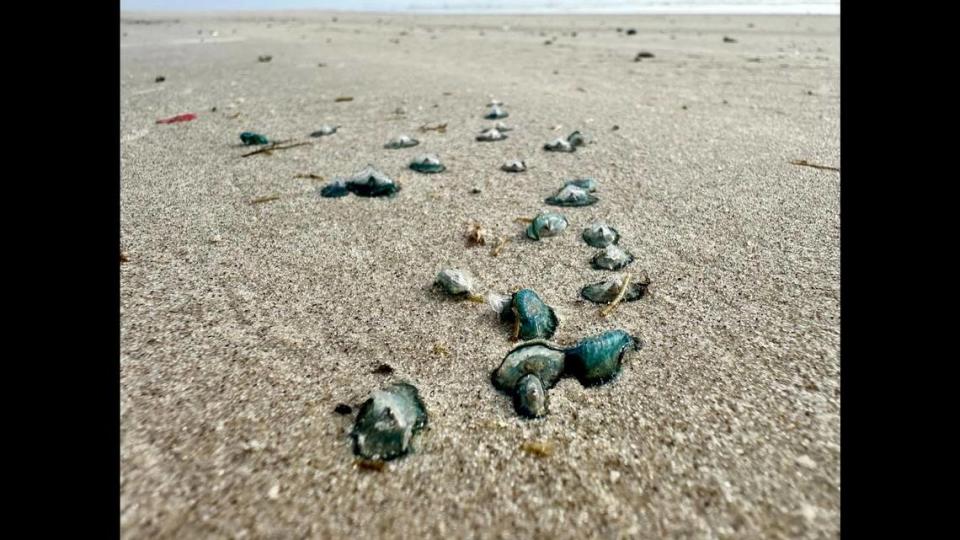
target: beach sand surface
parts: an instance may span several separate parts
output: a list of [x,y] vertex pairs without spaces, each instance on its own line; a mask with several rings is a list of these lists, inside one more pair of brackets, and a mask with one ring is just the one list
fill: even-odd
[[[840,487],[839,172],[790,164],[791,159],[840,167],[839,18],[830,16],[430,16],[310,13],[170,15],[123,13],[120,30],[121,80],[121,269],[121,533],[126,538],[838,538]],[[492,387],[489,375],[512,346],[510,332],[485,305],[449,299],[431,286],[437,271],[450,266],[470,271],[484,292],[534,288],[562,320],[555,341],[564,344],[616,327],[638,335],[645,347],[627,355],[619,378],[590,389],[566,378],[549,392],[549,416],[533,421],[518,418],[508,397]],[[417,385],[429,411],[429,427],[414,439],[414,452],[376,472],[356,466],[348,433],[354,416],[333,413],[339,402],[357,407],[373,390],[400,379]],[[589,266],[594,252],[579,235],[594,220],[605,220],[622,234],[620,245],[637,256],[629,273],[649,272],[650,295],[601,318],[598,306],[579,300],[579,288],[610,275]],[[319,198],[316,191],[326,180],[355,173],[369,163],[381,169],[403,186],[395,199]],[[599,204],[558,210],[543,203],[566,179],[596,177]],[[552,208],[570,220],[564,234],[538,242],[525,239],[519,219]],[[243,158],[238,134],[243,130],[317,144]],[[514,130],[501,142],[475,142],[490,100],[502,100]],[[485,247],[467,247],[463,234],[473,220],[509,241],[497,258]],[[589,134],[594,142],[572,154],[545,153],[543,143],[576,130]],[[423,176],[406,168],[411,157],[436,152],[449,170]],[[403,133],[422,140],[416,148],[387,151],[384,142]],[[524,159],[530,170],[516,175],[498,170],[507,159]],[[156,119],[197,112],[193,122],[158,126]],[[334,136],[308,139],[323,123],[342,126]],[[548,456],[524,451],[528,442],[545,444]],[[391,375],[373,373],[381,363],[395,368]],[[444,133],[418,127],[445,122]],[[641,49],[656,57],[634,62]]]

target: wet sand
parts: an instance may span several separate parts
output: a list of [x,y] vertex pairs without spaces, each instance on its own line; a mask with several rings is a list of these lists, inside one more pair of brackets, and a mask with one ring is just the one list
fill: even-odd
[[[350,537],[657,538],[822,538],[839,536],[840,469],[839,262],[839,173],[790,164],[791,159],[839,167],[839,18],[739,16],[517,17],[294,14],[197,16],[124,14],[121,29],[121,246],[129,260],[121,266],[121,530],[124,538],[342,538]],[[643,338],[645,348],[627,356],[619,379],[592,389],[566,378],[550,391],[550,414],[536,422],[517,418],[509,398],[492,388],[489,375],[510,348],[510,332],[485,305],[449,300],[430,286],[438,269],[451,266],[470,270],[485,292],[532,287],[556,310],[562,324],[554,340],[566,344],[607,329],[623,328]],[[353,418],[332,412],[339,402],[358,406],[370,392],[396,379],[417,385],[431,414],[429,428],[414,440],[415,452],[378,472],[356,468],[348,433]],[[597,218],[616,227],[637,260],[628,270],[649,272],[650,294],[601,318],[597,306],[577,299],[580,287],[608,276],[588,264],[596,250],[582,243],[580,231]],[[533,217],[564,181],[582,175],[599,180],[598,205],[560,210],[571,223],[565,234],[539,242],[526,240],[517,217]],[[353,174],[371,162],[403,185],[394,199],[318,198],[319,179]],[[313,145],[244,158],[238,134],[249,129],[277,139],[302,139],[325,123],[343,127]],[[486,144],[474,141],[490,99],[504,100],[510,139]],[[511,240],[496,258],[487,247],[466,247],[463,234],[472,220]],[[579,128],[595,141],[573,154],[544,153],[542,144]],[[449,170],[424,176],[405,168],[410,158],[436,152]],[[385,150],[386,140],[403,133],[422,140],[415,149]],[[524,159],[531,169],[519,175],[498,170],[507,159]],[[197,112],[193,122],[157,126],[156,119]],[[529,441],[547,444],[550,456],[537,456],[520,448]],[[416,131],[420,125],[447,123],[446,133]],[[394,367],[393,375],[372,373],[381,362]],[[656,57],[633,62],[641,49]]]

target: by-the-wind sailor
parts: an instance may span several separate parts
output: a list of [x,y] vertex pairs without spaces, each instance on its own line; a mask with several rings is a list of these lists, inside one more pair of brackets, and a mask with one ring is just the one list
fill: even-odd
[[567,139],[571,146],[576,147],[583,146],[587,144],[587,139],[580,131],[575,131],[569,135]]
[[444,269],[439,272],[434,282],[438,284],[452,296],[461,296],[473,294],[474,288],[474,280],[469,274],[463,271],[455,269]]
[[418,140],[405,135],[402,135],[393,139],[392,139],[385,144],[383,148],[391,149],[395,149],[406,148],[416,146],[420,143]]
[[591,205],[597,202],[598,198],[594,196],[584,189],[572,184],[567,184],[554,195],[545,199],[545,203],[556,206],[569,207],[579,207]]
[[504,163],[501,167],[502,171],[516,173],[526,171],[527,168],[524,161],[520,160],[512,160]]
[[510,131],[514,129],[503,122],[499,121],[495,123],[494,128],[502,132]]
[[334,198],[346,196],[349,192],[346,182],[343,180],[336,180],[324,186],[320,189],[320,196],[327,198]]
[[406,383],[394,383],[381,390],[375,391],[367,401],[361,406],[351,433],[354,440],[354,452],[367,459],[391,460],[402,456],[409,452],[413,436],[427,425],[428,419],[426,408],[415,387]]
[[423,154],[413,159],[409,164],[409,168],[420,173],[438,173],[443,172],[446,168],[440,161],[438,156],[434,154]]
[[574,152],[578,146],[583,146],[587,143],[585,136],[578,131],[574,131],[565,139],[559,138],[544,145],[544,149],[548,151],[563,152]]
[[607,246],[604,250],[596,254],[592,260],[592,266],[596,269],[615,270],[619,270],[625,267],[634,261],[633,255],[614,244]]
[[517,346],[508,353],[500,365],[492,374],[492,380],[495,387],[512,395],[515,408],[520,415],[532,418],[542,417],[547,414],[547,390],[554,386],[564,372],[565,362],[565,352],[560,348],[544,340],[534,340]]
[[563,232],[567,227],[568,223],[565,217],[556,213],[549,212],[540,214],[530,223],[526,230],[526,235],[533,240],[539,240],[542,238],[556,236]]
[[505,322],[513,322],[515,326],[515,336],[522,340],[526,340],[542,338],[547,339],[553,336],[559,325],[559,321],[553,309],[548,305],[531,289],[521,289],[512,295],[510,309],[505,309],[500,312],[500,319]]
[[611,330],[598,335],[583,339],[574,346],[566,350],[565,365],[567,372],[577,377],[584,386],[596,385],[608,381],[616,376],[621,369],[623,356],[631,345],[636,351],[642,346],[641,342],[631,336],[625,330]]
[[560,152],[574,152],[575,148],[565,139],[561,138],[558,138],[554,140],[545,144],[543,148],[547,151]]
[[240,139],[244,145],[264,145],[270,143],[266,136],[257,133],[251,132],[242,132],[240,135]]
[[497,105],[493,105],[485,116],[484,118],[493,120],[507,117],[509,114]]
[[488,128],[475,137],[477,141],[486,142],[490,142],[502,140],[506,139],[508,136],[495,128]]
[[610,245],[618,243],[620,236],[617,230],[602,222],[592,224],[583,231],[582,236],[583,240],[590,246],[598,248],[604,248]]
[[[620,294],[625,277],[617,275],[605,281],[589,284],[583,287],[580,293],[582,297],[592,302],[600,304],[607,304],[611,302]],[[622,301],[628,302],[638,300],[644,296],[651,282],[649,277],[645,271],[641,271],[639,275],[628,283],[627,288],[622,297]]]
[[565,186],[572,185],[580,188],[592,193],[596,191],[598,186],[598,182],[592,178],[583,178],[571,180],[565,183]]
[[547,393],[540,378],[533,374],[529,374],[521,378],[515,391],[515,407],[518,413],[524,416],[534,418],[545,416],[548,412]]
[[512,295],[504,295],[492,292],[490,292],[485,297],[486,303],[502,318],[503,313],[509,309],[512,302]]
[[328,136],[333,134],[337,131],[340,126],[322,125],[318,130],[311,133],[310,136],[313,137],[319,137]]
[[400,190],[399,186],[391,179],[371,166],[369,166],[349,179],[336,179],[321,189],[321,197],[342,197],[344,189],[359,196],[368,197],[392,197]]

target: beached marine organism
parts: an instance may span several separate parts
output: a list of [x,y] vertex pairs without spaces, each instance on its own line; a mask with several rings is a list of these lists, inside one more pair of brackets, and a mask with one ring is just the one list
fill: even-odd
[[402,135],[393,139],[392,139],[385,144],[383,148],[392,149],[397,149],[411,147],[418,145],[419,141],[410,137],[405,135]]
[[508,125],[503,122],[498,121],[494,126],[496,129],[502,132],[510,131],[514,128],[508,126]]
[[514,324],[513,339],[529,340],[541,338],[548,339],[553,336],[559,325],[559,321],[552,308],[548,305],[531,289],[521,289],[512,295],[508,308],[499,312],[501,321]]
[[561,138],[558,138],[554,140],[545,144],[543,149],[547,151],[558,152],[574,152],[575,148],[565,139]]
[[563,349],[544,340],[535,340],[518,345],[506,355],[501,364],[492,374],[492,381],[495,387],[512,395],[517,412],[523,416],[534,418],[547,415],[547,390],[553,387],[563,374],[565,365],[565,353]]
[[489,142],[503,140],[507,138],[508,136],[495,128],[488,128],[475,137],[477,141],[485,142]]
[[587,144],[587,139],[580,131],[575,131],[568,136],[567,141],[574,147],[583,146]]
[[426,174],[443,172],[446,168],[440,161],[438,156],[434,154],[423,154],[413,159],[409,164],[409,168],[417,172]]
[[499,100],[493,99],[492,101],[486,105],[489,107],[498,107],[505,104],[503,102]]
[[484,302],[483,298],[475,293],[475,283],[471,275],[464,271],[455,269],[443,269],[436,276],[435,283],[441,286],[446,292],[452,296],[466,298],[480,302]]
[[646,51],[640,51],[636,56],[634,61],[636,62],[640,62],[643,58],[654,58],[654,54],[650,52]]
[[318,130],[311,133],[310,136],[313,137],[321,137],[331,135],[335,133],[340,126],[322,125]]
[[502,318],[504,311],[509,310],[512,300],[512,295],[505,295],[493,292],[489,292],[485,297],[486,302],[492,310],[498,314],[498,317]]
[[565,217],[556,213],[548,212],[539,214],[529,225],[526,230],[526,235],[533,240],[539,240],[542,238],[556,236],[563,232],[567,227],[568,223]]
[[589,386],[604,383],[615,377],[621,369],[623,356],[631,346],[638,351],[643,344],[637,339],[632,337],[625,330],[612,330],[579,341],[575,346],[566,350],[565,363],[566,371],[577,378],[585,386]]
[[344,180],[336,180],[324,186],[320,189],[320,193],[321,197],[330,198],[334,198],[346,196],[349,192],[347,184]]
[[257,133],[251,132],[244,132],[240,134],[240,138],[244,145],[262,145],[269,144],[269,140],[263,135]]
[[616,245],[612,244],[607,246],[604,250],[596,254],[591,261],[594,269],[619,270],[625,267],[634,261],[633,255]]
[[591,205],[597,202],[598,198],[592,195],[586,190],[575,185],[571,184],[567,184],[554,195],[545,199],[545,203],[556,206],[569,207],[578,207]]
[[587,141],[586,137],[580,131],[574,131],[565,139],[559,138],[544,145],[544,149],[548,151],[561,152],[574,152],[577,147],[586,145]]
[[381,460],[391,460],[409,453],[413,436],[427,425],[428,417],[426,409],[417,389],[408,383],[394,383],[381,390],[375,391],[361,407],[350,435],[354,440],[354,452],[366,459]]
[[532,374],[528,374],[521,378],[515,391],[514,397],[515,401],[515,408],[519,414],[525,417],[536,418],[544,416],[548,413],[547,393],[540,378]]
[[580,188],[592,193],[596,191],[598,184],[596,180],[588,177],[588,178],[577,179],[571,180],[565,183],[565,186],[572,185]]
[[258,56],[258,61],[263,63],[268,62],[272,60],[272,56],[270,55],[260,55],[262,56]]
[[[637,277],[628,280],[626,276],[617,275],[603,281],[586,285],[581,289],[580,294],[584,299],[600,304],[609,304],[619,297],[620,301],[627,302],[639,300],[645,295],[651,282],[649,277],[645,271],[641,271]],[[622,290],[626,285],[626,291]]]
[[343,190],[365,197],[392,197],[401,189],[391,178],[369,165],[351,178],[345,179],[338,178],[322,188],[320,194],[324,197],[340,197],[344,196]]
[[511,172],[516,173],[526,171],[527,168],[524,161],[520,160],[512,160],[505,163],[501,166],[501,169],[506,172]]
[[355,175],[347,182],[347,186],[350,191],[358,196],[371,197],[392,196],[400,189],[394,181],[383,173],[375,169],[371,165],[367,167]]
[[509,114],[505,111],[500,108],[499,105],[493,105],[484,118],[493,120],[507,117]]
[[590,246],[598,248],[605,248],[610,245],[618,243],[620,236],[617,230],[602,222],[592,224],[584,229],[582,235],[583,240]]

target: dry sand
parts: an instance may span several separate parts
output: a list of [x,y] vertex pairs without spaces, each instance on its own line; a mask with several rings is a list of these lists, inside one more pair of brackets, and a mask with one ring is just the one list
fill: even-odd
[[[792,165],[794,158],[839,167],[839,19],[835,17],[430,17],[310,14],[175,17],[179,22],[142,23],[155,17],[124,13],[121,41],[122,250],[130,257],[121,270],[121,527],[124,538],[469,538],[819,538],[839,536],[840,477],[839,252],[839,173]],[[509,348],[508,331],[485,306],[448,300],[430,287],[436,271],[449,265],[470,270],[487,291],[531,286],[556,308],[562,322],[556,340],[565,344],[609,328],[625,328],[646,340],[643,351],[628,356],[620,379],[589,390],[567,378],[551,391],[549,417],[522,421],[488,378]],[[430,427],[415,440],[416,452],[377,473],[356,468],[347,433],[353,418],[332,413],[340,401],[355,405],[391,379],[417,384],[430,411]],[[579,287],[607,275],[588,266],[594,250],[581,242],[580,231],[595,218],[612,223],[652,279],[651,295],[600,319],[597,307],[577,300]],[[515,217],[535,215],[565,178],[596,176],[600,204],[563,210],[571,225],[561,237],[527,242]],[[371,162],[403,184],[396,199],[320,199],[305,172],[330,177],[354,173]],[[282,139],[302,137],[326,123],[343,125],[338,133],[312,146],[241,159],[238,134],[249,129]],[[516,129],[501,143],[474,142],[489,100],[502,99]],[[500,256],[464,245],[463,234],[471,219],[513,239]],[[541,144],[576,128],[591,134],[597,142],[573,154],[545,154]],[[441,175],[417,175],[404,166],[420,152],[437,152],[450,169]],[[384,150],[385,140],[403,132],[423,140],[416,149]],[[530,171],[514,176],[497,169],[508,158],[526,159]],[[520,450],[525,441],[547,442],[553,454],[542,458]],[[196,122],[156,126],[156,118],[198,112]],[[418,125],[447,122],[447,133],[417,133]],[[381,362],[397,369],[391,376],[370,373]],[[251,206],[249,200],[274,193],[279,200]],[[638,28],[635,37],[615,32],[617,26]],[[634,63],[640,49],[657,57]]]

